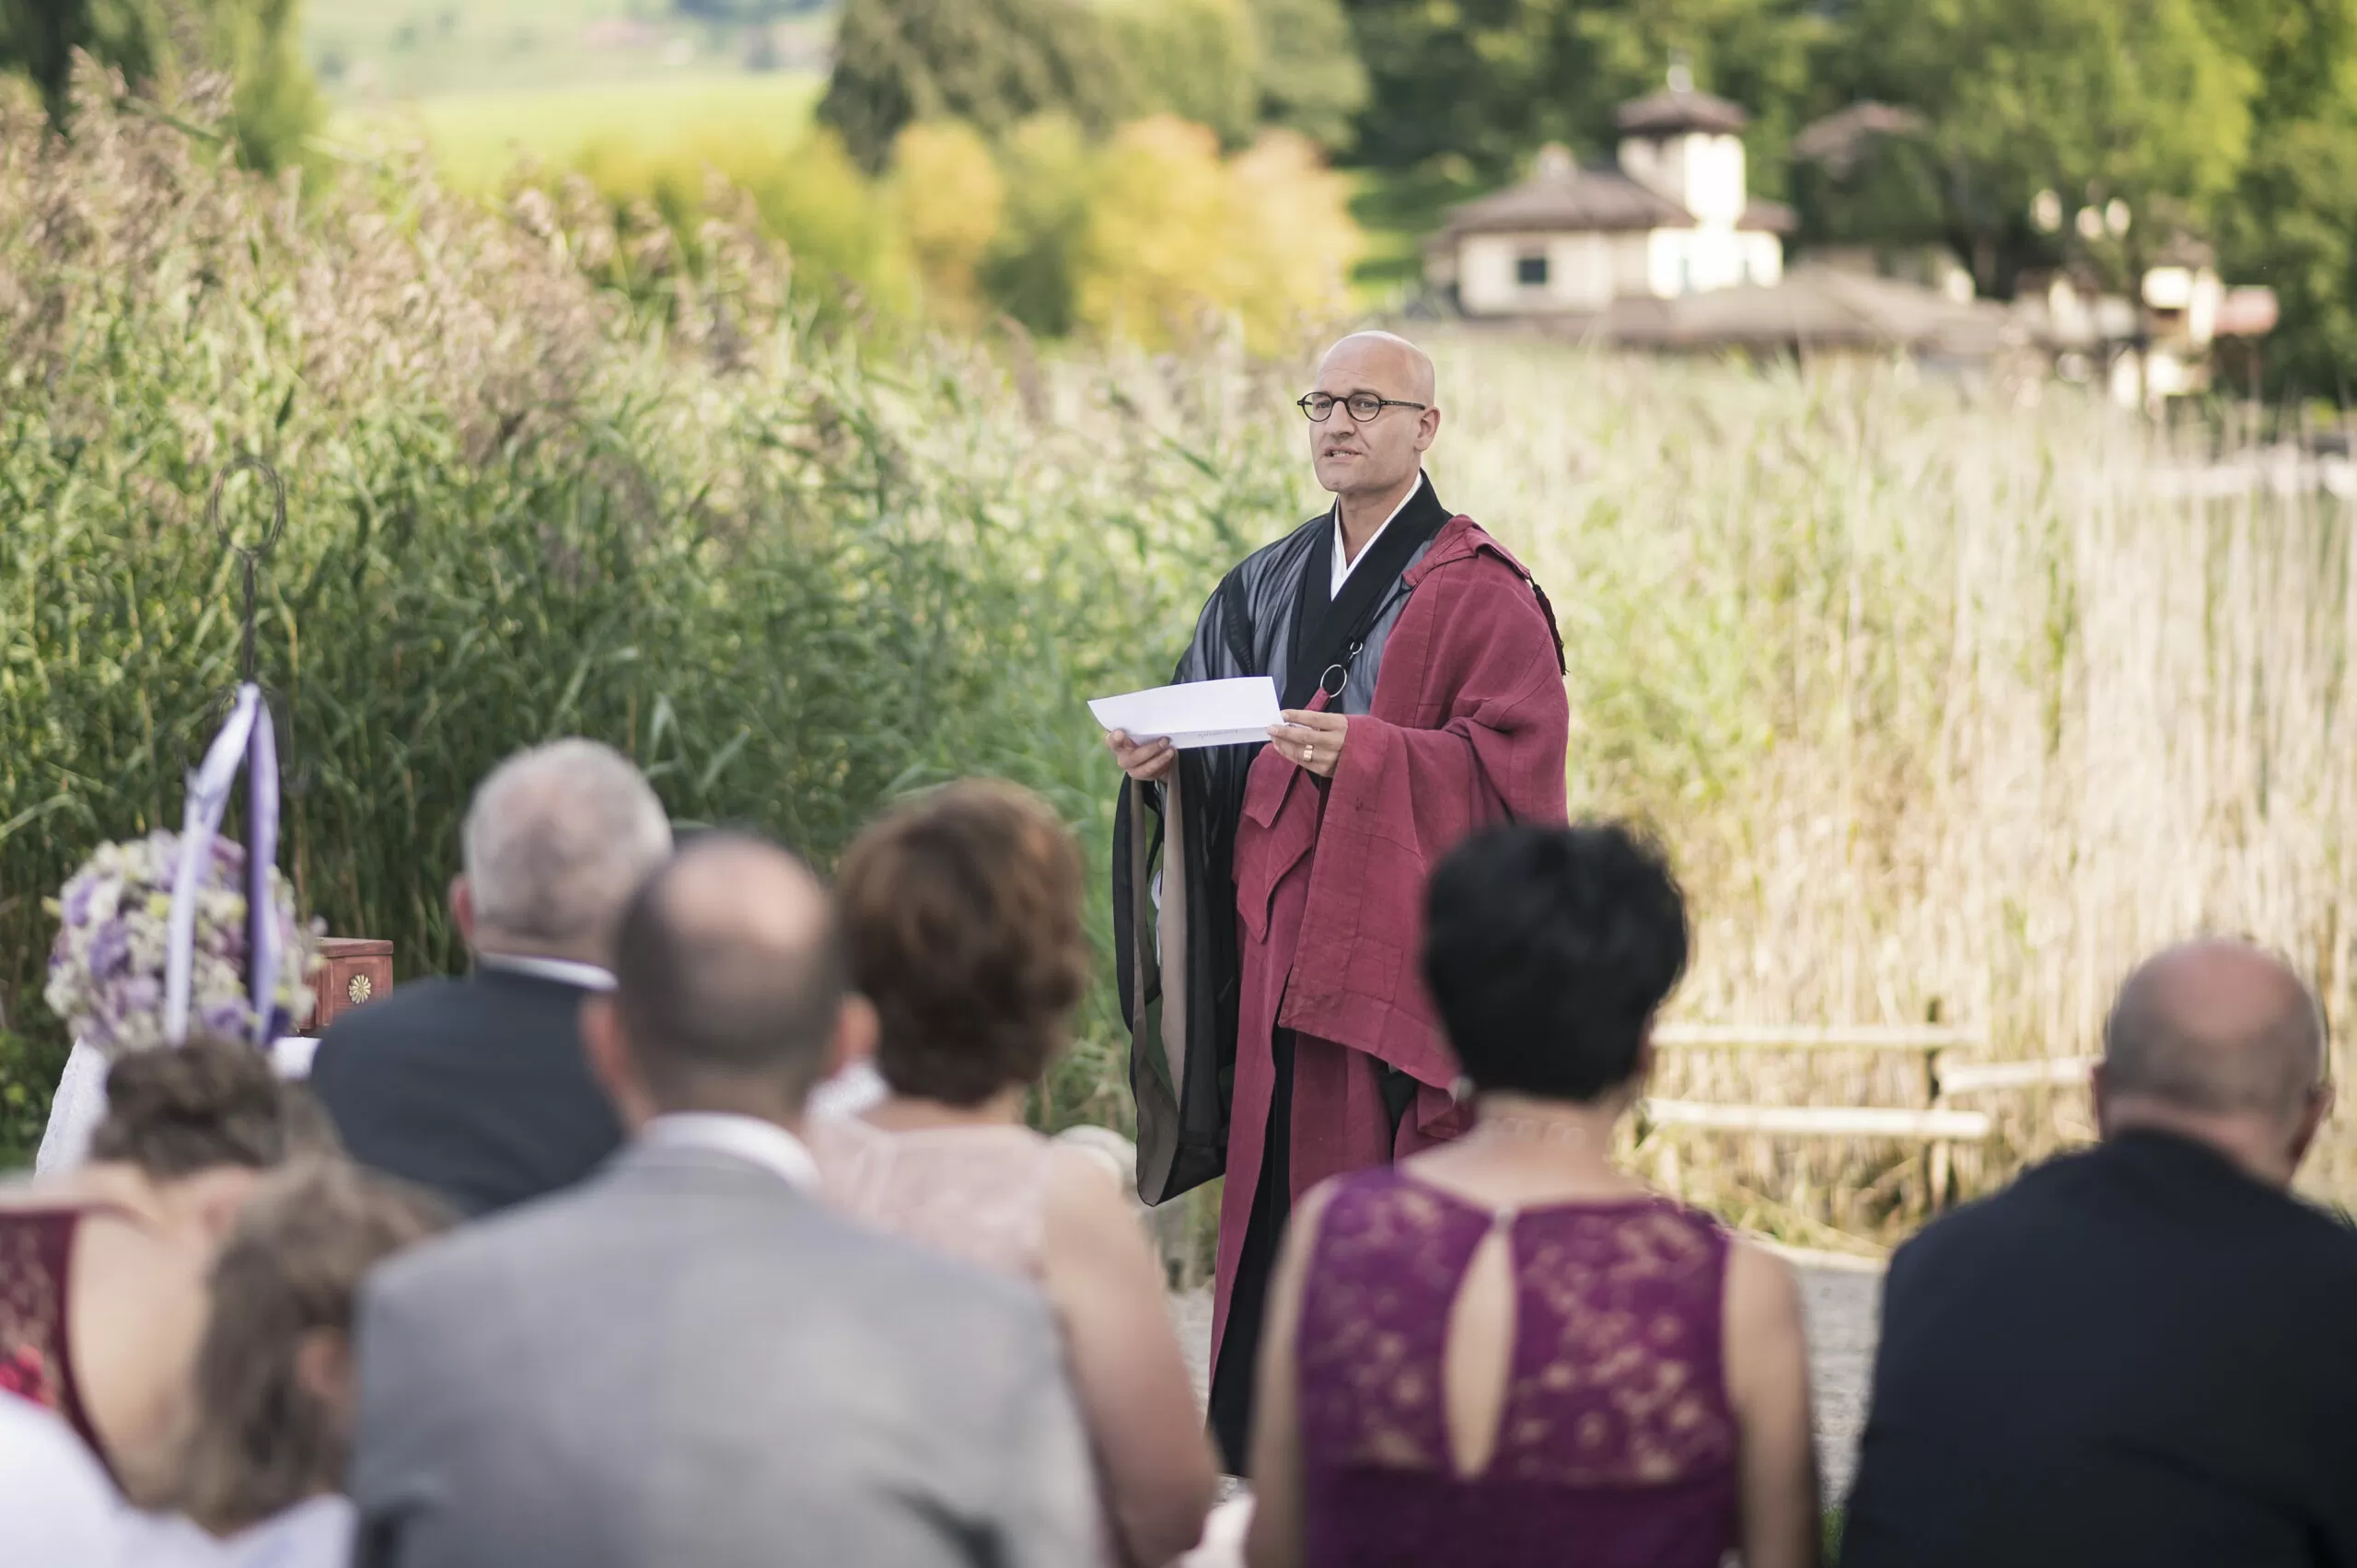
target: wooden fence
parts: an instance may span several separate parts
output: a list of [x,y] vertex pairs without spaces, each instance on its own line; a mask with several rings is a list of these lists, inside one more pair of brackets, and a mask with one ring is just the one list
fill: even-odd
[[1953,1054],[1986,1050],[1986,1036],[1979,1029],[1939,1026],[1783,1028],[1780,1026],[1664,1025],[1653,1035],[1655,1049],[1666,1051],[1816,1052],[1878,1052],[1913,1055],[1920,1060],[1921,1103],[1914,1106],[1818,1107],[1648,1098],[1640,1113],[1647,1125],[1784,1137],[1861,1138],[1921,1143],[1927,1202],[1935,1210],[1947,1201],[1955,1144],[1984,1143],[1994,1133],[1994,1120],[1986,1112],[1956,1103],[1997,1091],[2083,1084],[2096,1059],[2083,1056],[2002,1062],[1952,1060]]

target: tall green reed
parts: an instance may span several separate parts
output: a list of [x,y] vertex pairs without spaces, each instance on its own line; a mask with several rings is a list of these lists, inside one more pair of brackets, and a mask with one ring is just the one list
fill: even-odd
[[[827,862],[884,800],[941,778],[995,772],[1047,792],[1103,859],[1113,779],[1081,699],[1163,676],[1215,567],[1237,541],[1266,535],[1290,503],[1263,422],[1239,420],[1263,374],[1234,355],[1011,370],[970,346],[905,339],[883,360],[759,306],[785,293],[757,240],[709,236],[718,263],[645,309],[596,288],[583,262],[616,239],[548,209],[490,213],[441,197],[417,171],[308,192],[258,183],[178,134],[87,103],[73,145],[34,138],[20,103],[0,113],[0,999],[20,1037],[6,1132],[21,1153],[64,1045],[37,999],[51,925],[40,903],[95,842],[175,821],[182,779],[238,671],[230,555],[200,521],[208,474],[235,450],[261,452],[288,482],[289,527],[266,568],[257,649],[280,716],[288,809],[285,858],[303,904],[338,932],[392,937],[404,975],[447,969],[461,959],[442,899],[470,786],[510,749],[563,733],[603,738],[635,757],[681,822],[753,824]],[[1039,1114],[1120,1121],[1110,994],[1100,986]],[[250,534],[261,494],[237,479],[223,509]]]

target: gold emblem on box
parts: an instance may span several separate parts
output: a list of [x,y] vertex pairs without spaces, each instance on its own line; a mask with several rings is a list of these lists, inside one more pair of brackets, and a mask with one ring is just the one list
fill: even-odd
[[368,976],[363,973],[355,973],[350,979],[346,987],[346,995],[351,1004],[356,1005],[366,1002],[373,993],[373,985]]

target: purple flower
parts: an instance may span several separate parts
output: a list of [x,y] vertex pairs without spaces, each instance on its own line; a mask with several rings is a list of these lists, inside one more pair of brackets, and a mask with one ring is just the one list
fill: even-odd
[[129,936],[122,919],[110,920],[100,927],[92,943],[88,965],[91,975],[99,978],[112,977],[127,968],[129,960]]
[[213,1004],[202,1009],[198,1018],[203,1032],[223,1039],[238,1039],[247,1035],[250,1028],[251,1012],[244,1004],[233,1001]]
[[80,925],[86,922],[92,895],[94,879],[87,876],[76,878],[68,885],[62,918],[65,925]]

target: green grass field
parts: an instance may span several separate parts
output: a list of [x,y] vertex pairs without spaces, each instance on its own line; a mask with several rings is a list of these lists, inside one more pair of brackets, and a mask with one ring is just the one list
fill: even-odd
[[819,61],[831,37],[831,11],[820,5],[767,31],[714,26],[679,16],[667,0],[310,0],[304,19],[306,50],[325,87],[343,105],[353,106],[630,83],[670,83],[680,77],[748,71],[753,65],[807,70]]
[[648,148],[691,140],[723,126],[732,134],[790,142],[806,125],[824,80],[812,72],[687,75],[672,79],[442,97],[392,108],[350,108],[336,113],[328,134],[338,142],[359,146],[387,136],[423,134],[451,183],[464,190],[492,189],[523,154],[552,165],[565,164],[596,143],[619,141]]

